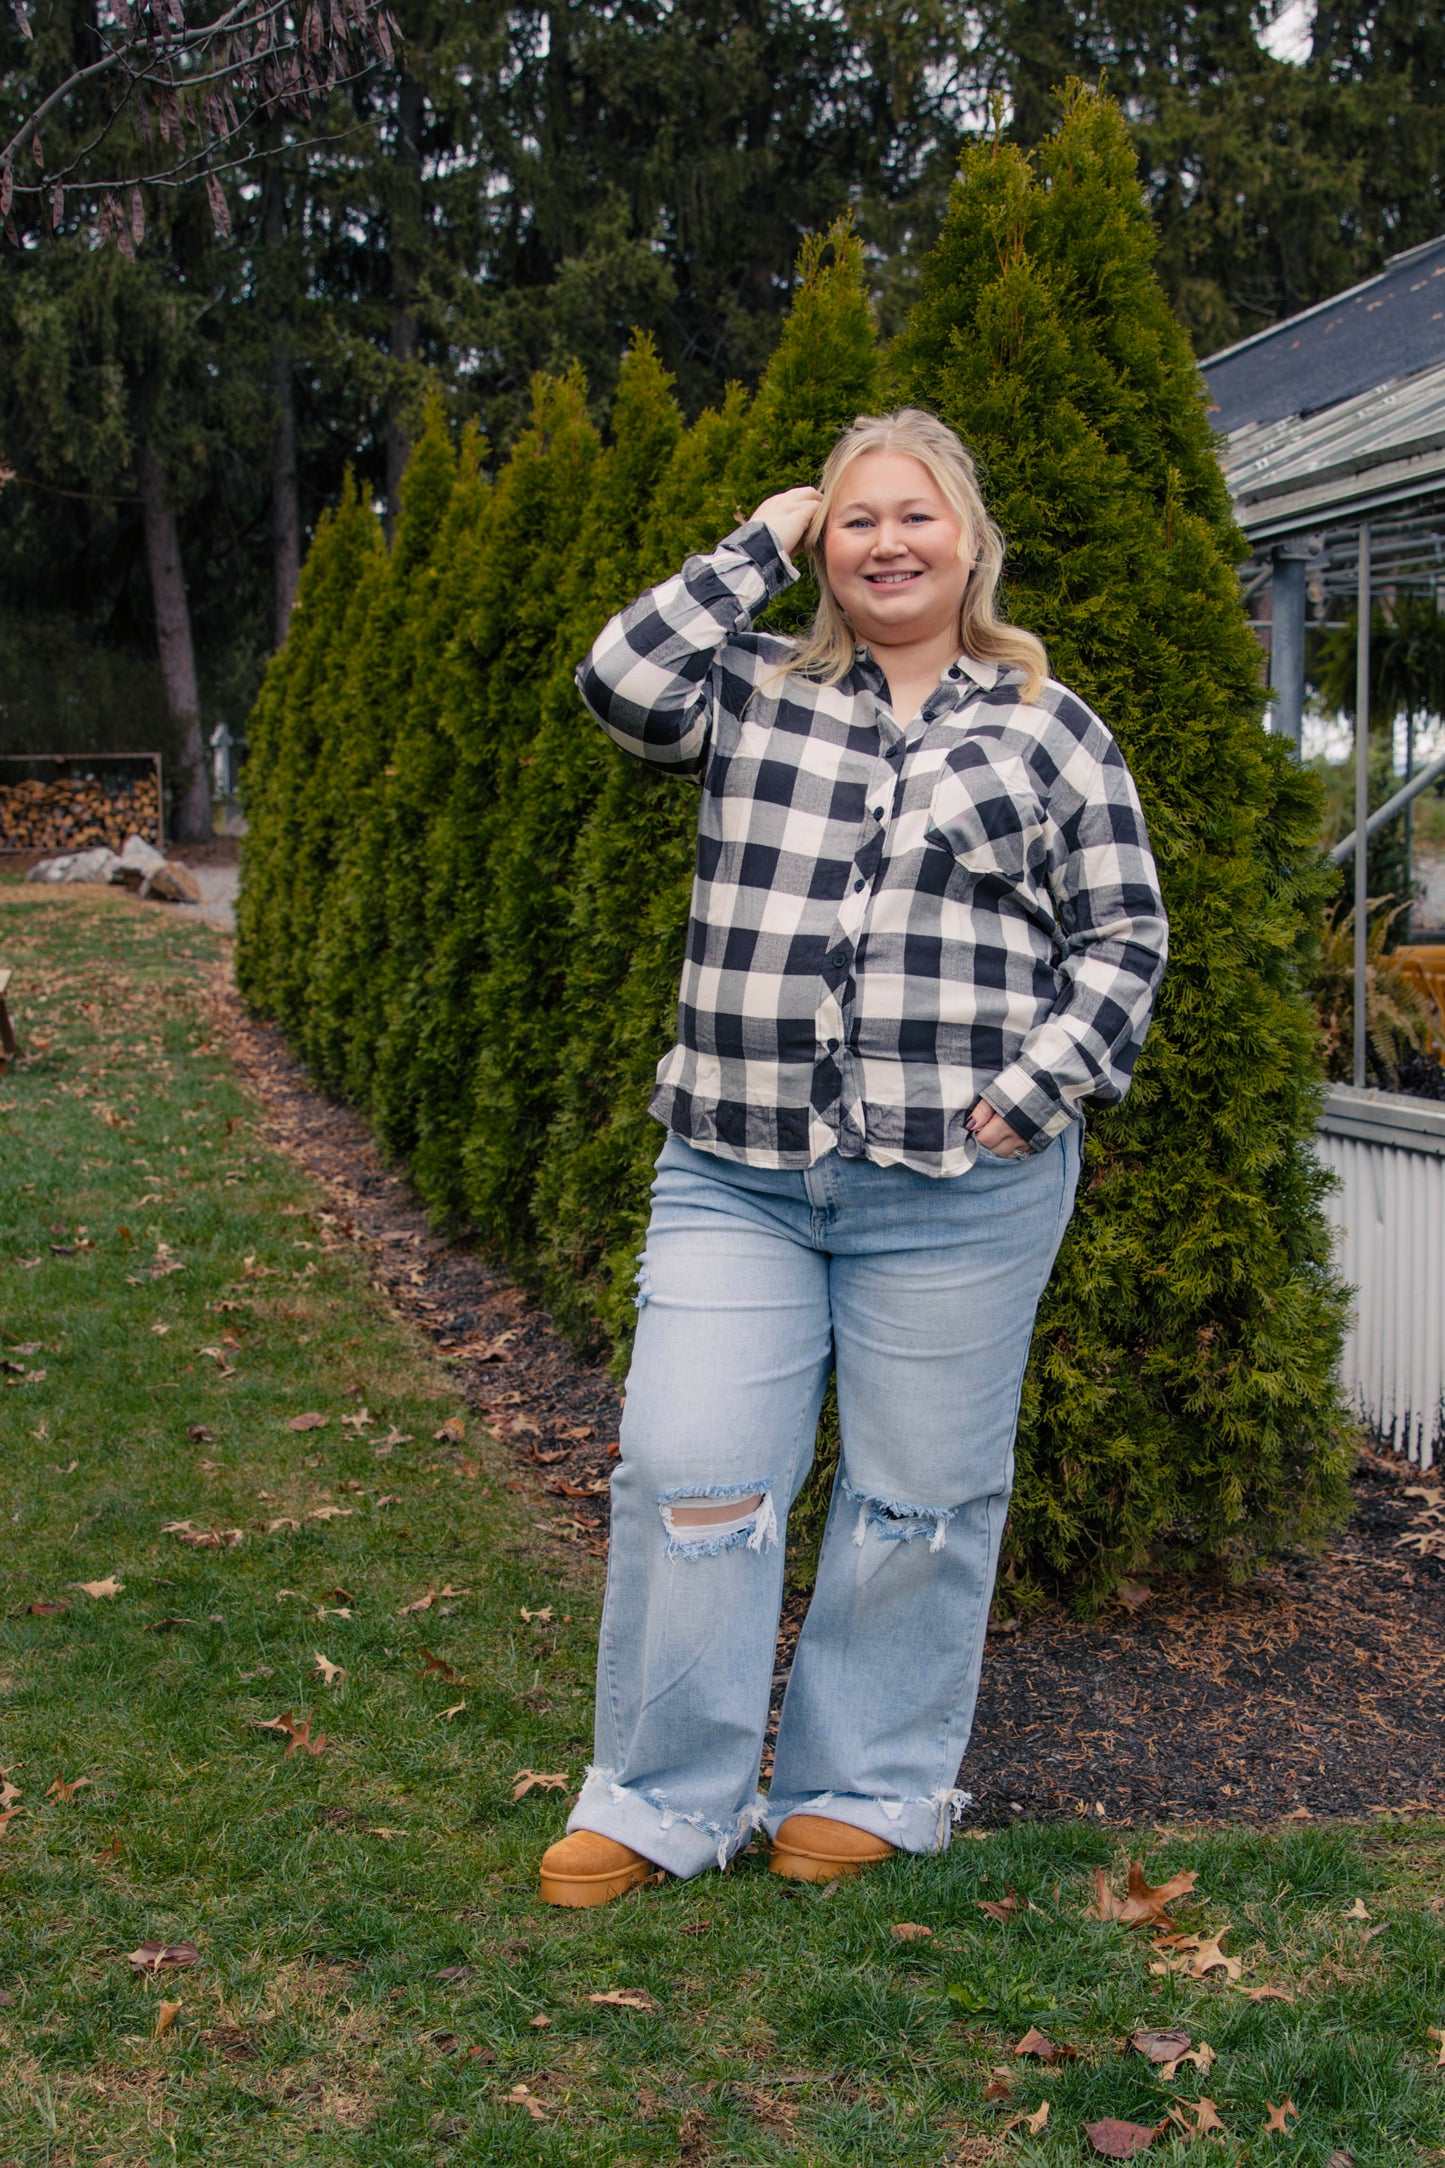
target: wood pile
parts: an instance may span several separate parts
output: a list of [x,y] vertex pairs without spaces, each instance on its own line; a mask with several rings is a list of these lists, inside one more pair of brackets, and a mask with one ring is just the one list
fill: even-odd
[[130,833],[156,845],[160,842],[157,776],[153,768],[139,774],[65,775],[46,781],[29,779],[8,783],[0,781],[0,850],[42,850],[65,853],[103,844],[119,852]]

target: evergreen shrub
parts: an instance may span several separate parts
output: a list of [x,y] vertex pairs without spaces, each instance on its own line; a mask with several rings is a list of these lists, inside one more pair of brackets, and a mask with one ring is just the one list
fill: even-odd
[[[1086,1603],[1164,1548],[1239,1570],[1269,1548],[1321,1537],[1342,1513],[1348,1436],[1332,1381],[1343,1321],[1310,1145],[1321,1077],[1316,1033],[1302,987],[1323,904],[1317,786],[1261,728],[1260,669],[1232,572],[1239,553],[1190,351],[1153,278],[1151,235],[1123,122],[1108,100],[1074,94],[1059,132],[1030,159],[999,143],[970,151],[910,320],[892,352],[879,351],[856,241],[841,229],[808,244],[788,325],[761,383],[686,427],[648,341],[629,353],[603,441],[578,375],[536,382],[531,423],[489,482],[475,439],[454,463],[439,415],[422,432],[391,557],[353,491],[317,532],[290,644],[273,664],[253,719],[239,969],[247,1001],[279,1021],[323,1082],[360,1105],[441,1221],[466,1226],[541,1291],[568,1331],[626,1351],[634,1264],[660,1132],[645,1112],[654,1067],[670,1040],[692,873],[694,790],[626,763],[590,724],[571,687],[574,664],[611,610],[727,531],[768,491],[813,478],[839,429],[887,396],[937,410],[972,444],[1011,549],[1011,614],[1047,639],[1054,666],[1114,727],[1141,786],[1174,924],[1174,960],[1134,1090],[1122,1108],[1091,1122],[1079,1210],[1042,1312],[1025,1394],[1008,1572],[1016,1589],[1042,1576],[1071,1581]],[[773,606],[785,626],[811,607],[797,588]]]

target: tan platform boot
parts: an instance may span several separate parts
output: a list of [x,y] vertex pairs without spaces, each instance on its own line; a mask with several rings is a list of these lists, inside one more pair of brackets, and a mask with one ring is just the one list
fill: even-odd
[[592,1831],[578,1829],[547,1848],[540,1864],[540,1892],[543,1903],[569,1907],[588,1907],[607,1903],[647,1880],[656,1871],[654,1863],[627,1846]]
[[816,1815],[794,1814],[783,1820],[773,1844],[770,1871],[798,1879],[821,1882],[859,1874],[864,1868],[895,1857],[895,1848],[872,1834],[845,1823]]

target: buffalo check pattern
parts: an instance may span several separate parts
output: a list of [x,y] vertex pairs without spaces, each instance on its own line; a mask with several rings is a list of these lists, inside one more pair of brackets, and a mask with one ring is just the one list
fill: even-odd
[[1093,1104],[1120,1100],[1142,1044],[1167,953],[1167,923],[1137,792],[1113,737],[1082,701],[1053,681],[1026,703],[1020,673],[960,657],[905,729],[891,713],[885,676],[865,647],[835,687],[786,673],[790,642],[752,629],[755,616],[797,576],[766,523],[751,521],[610,620],[577,673],[581,695],[608,735],[629,755],[700,779],[697,858],[674,1046],[659,1066],[651,1111],[675,1134],[718,1155],[764,1168],[807,1168],[832,1150],[943,1177],[965,1172],[980,1149],[964,1123],[980,1095],[1037,1151]]

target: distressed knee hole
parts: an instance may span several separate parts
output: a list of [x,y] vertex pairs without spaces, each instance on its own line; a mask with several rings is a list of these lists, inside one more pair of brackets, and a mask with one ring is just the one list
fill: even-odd
[[845,1480],[843,1484],[844,1495],[858,1510],[853,1541],[856,1546],[862,1547],[869,1532],[882,1541],[907,1542],[927,1537],[929,1551],[940,1552],[945,1546],[947,1524],[954,1516],[957,1508],[920,1505],[871,1496],[858,1491]]
[[727,1549],[742,1547],[757,1551],[777,1541],[776,1516],[769,1483],[741,1486],[708,1486],[698,1490],[681,1489],[658,1495],[657,1503],[667,1538],[667,1551],[670,1556],[693,1558],[715,1555]]

